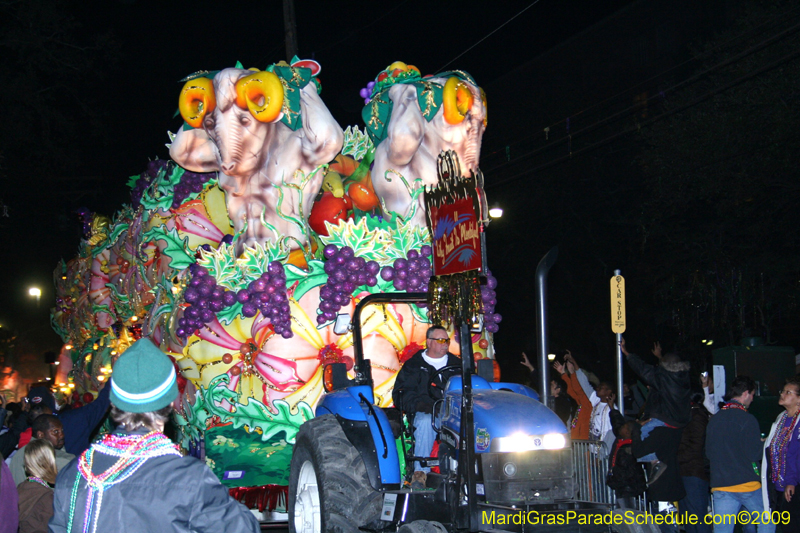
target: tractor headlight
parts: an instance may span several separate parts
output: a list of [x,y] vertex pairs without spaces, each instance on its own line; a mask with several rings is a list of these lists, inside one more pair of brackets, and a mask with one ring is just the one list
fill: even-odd
[[565,447],[566,443],[566,439],[564,434],[552,433],[543,436],[542,441],[542,448],[547,449],[561,449]]
[[521,452],[536,449],[533,436],[517,433],[510,436],[497,438],[493,439],[491,445],[491,451],[504,453],[515,452]]
[[507,437],[501,437],[492,439],[491,446],[491,452],[506,453],[522,452],[534,450],[559,449],[565,448],[567,444],[567,439],[564,434],[556,433],[552,433],[544,435],[526,435],[521,433],[517,433]]

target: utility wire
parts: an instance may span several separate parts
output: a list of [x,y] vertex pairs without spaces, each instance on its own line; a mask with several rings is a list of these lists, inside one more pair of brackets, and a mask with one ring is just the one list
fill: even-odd
[[[775,22],[776,20],[780,21],[792,13],[800,9],[800,6],[798,6],[776,15],[760,24],[700,54],[653,76],[628,88],[623,90],[612,96],[608,97],[577,112],[569,115],[569,118],[574,118],[586,113],[606,103],[632,91],[652,81],[670,73],[692,62],[700,61],[713,53],[717,52],[732,43],[748,36]],[[539,130],[534,134],[518,137],[507,146],[513,146],[540,134]],[[566,123],[566,118],[550,124],[547,129]],[[486,155],[490,157],[497,154],[502,154],[505,148],[501,148]],[[677,86],[673,86],[661,92],[674,90]],[[642,104],[638,104],[632,108],[637,108]],[[706,71],[710,72],[713,68]]]
[[477,46],[485,40],[508,24],[530,8],[537,4],[540,0],[534,0],[531,4],[526,7],[481,39],[475,43],[466,50],[451,60],[440,67],[435,71],[439,72],[443,72],[445,68]]
[[[780,40],[800,31],[800,24],[796,24],[780,33],[771,37],[736,55],[664,90],[663,94],[674,91],[698,80],[702,77],[721,68],[728,66],[749,56]],[[575,137],[589,132],[613,120],[626,117],[640,108],[642,104],[636,104],[587,126],[569,135],[553,141],[542,147],[523,154],[510,161],[502,163],[484,171],[488,173],[528,158],[542,152],[556,147],[566,142],[572,141]],[[647,99],[648,103],[657,97],[653,96]],[[661,93],[657,96],[661,99]]]
[[398,3],[393,7],[381,15],[376,17],[370,22],[352,31],[341,39],[325,47],[314,50],[314,53],[324,52],[340,44],[361,32],[362,31],[372,26],[392,13],[407,3],[409,0],[403,0],[402,2]]
[[576,156],[599,148],[621,137],[637,131],[640,127],[649,125],[695,106],[714,96],[741,84],[742,83],[776,68],[800,55],[800,49],[787,55],[769,64],[716,89],[710,91],[690,102],[643,122],[639,127],[631,127],[619,133],[612,135],[593,144],[571,153],[528,170],[523,171],[504,179],[486,184],[484,188],[489,189],[501,186],[517,180],[523,177],[545,169],[570,159]]

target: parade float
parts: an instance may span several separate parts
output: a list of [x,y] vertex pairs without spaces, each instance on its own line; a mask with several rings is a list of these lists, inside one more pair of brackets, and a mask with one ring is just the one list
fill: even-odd
[[[147,336],[173,358],[179,374],[180,395],[175,404],[176,439],[184,451],[205,461],[236,497],[264,511],[283,504],[293,443],[300,425],[312,416],[325,387],[322,368],[329,362],[353,363],[352,334],[335,334],[333,324],[367,294],[391,291],[442,291],[432,268],[431,236],[426,225],[425,190],[437,185],[437,156],[452,149],[464,173],[478,174],[480,147],[486,123],[486,97],[470,75],[459,70],[424,76],[413,66],[395,61],[362,89],[364,125],[342,130],[321,99],[320,65],[296,59],[259,70],[237,67],[187,76],[178,97],[183,124],[171,137],[169,159],[153,159],[142,174],[130,177],[131,201],[111,217],[84,212],[84,235],[77,257],[59,264],[54,274],[58,297],[51,322],[64,341],[59,379],[62,400],[77,405],[90,401],[112,374],[114,361],[135,340]],[[424,346],[429,317],[426,305],[379,305],[362,317],[363,350],[371,362],[377,404],[390,406],[395,375],[405,360]],[[483,264],[483,284],[477,287],[484,329],[472,338],[475,358],[492,358],[492,338],[502,317],[494,311],[496,281]],[[487,219],[485,196],[479,191],[481,231]],[[460,353],[458,338],[454,334],[450,351]]]

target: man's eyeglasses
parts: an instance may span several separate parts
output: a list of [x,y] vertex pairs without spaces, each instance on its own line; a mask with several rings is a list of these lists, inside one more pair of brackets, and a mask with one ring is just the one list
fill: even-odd
[[780,391],[779,390],[779,395],[787,394],[791,394],[798,395],[798,392],[793,390],[790,390],[784,389]]
[[429,338],[426,340],[438,343],[443,345],[448,344],[449,344],[450,340],[449,338]]

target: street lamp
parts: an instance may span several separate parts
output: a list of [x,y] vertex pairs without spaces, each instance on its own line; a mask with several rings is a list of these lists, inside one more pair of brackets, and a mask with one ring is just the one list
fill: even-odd
[[489,210],[489,216],[493,219],[500,218],[503,214],[503,210],[499,205],[495,204]]
[[33,287],[29,288],[29,295],[35,297],[38,305],[40,301],[41,294],[41,290],[37,287]]

